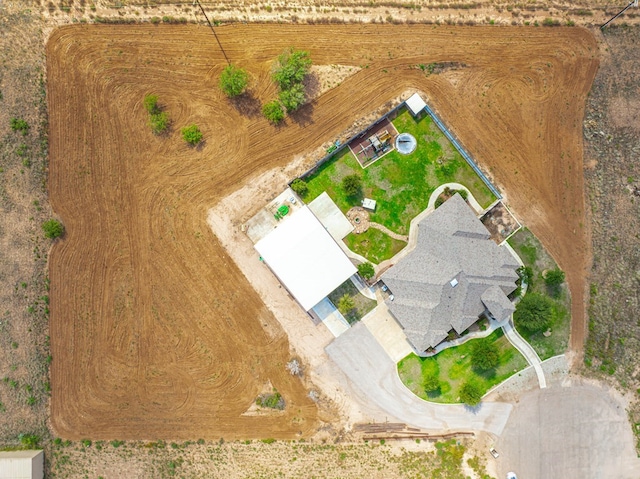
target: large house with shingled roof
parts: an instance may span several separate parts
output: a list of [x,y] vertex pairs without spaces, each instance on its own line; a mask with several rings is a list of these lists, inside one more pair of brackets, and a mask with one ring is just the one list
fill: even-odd
[[456,194],[418,223],[417,243],[414,249],[380,277],[393,294],[386,302],[391,313],[403,328],[408,340],[417,351],[422,352],[434,347],[444,340],[452,329],[459,335],[485,314],[500,321],[508,318],[516,308],[507,296],[516,289],[518,261],[505,247],[498,246],[490,237],[489,232],[462,198]]

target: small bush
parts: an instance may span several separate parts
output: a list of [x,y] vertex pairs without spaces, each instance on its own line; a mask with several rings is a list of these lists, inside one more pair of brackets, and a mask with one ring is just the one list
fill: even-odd
[[27,135],[30,128],[28,124],[25,120],[16,118],[12,118],[10,122],[11,129],[15,132],[17,131],[21,132],[23,136]]
[[499,362],[499,351],[497,346],[492,341],[485,339],[481,339],[474,341],[471,358],[474,367],[484,371],[490,370],[496,367]]
[[545,285],[552,287],[561,285],[565,280],[565,273],[558,268],[556,268],[547,272],[544,277]]
[[151,127],[153,134],[159,135],[167,131],[169,124],[169,120],[168,116],[166,112],[161,112],[159,113],[155,113],[150,115],[149,122],[149,126]]
[[19,437],[21,444],[28,449],[38,449],[40,437],[34,434],[20,434]]
[[123,445],[125,441],[113,440],[109,443],[113,446],[111,447],[117,448]]
[[271,123],[276,124],[280,123],[284,118],[285,114],[281,104],[278,100],[273,100],[263,106],[262,112],[266,119],[270,121]]
[[149,94],[144,97],[143,103],[145,108],[150,115],[156,114],[160,112],[160,109],[158,105],[158,95]]
[[299,196],[304,197],[308,192],[308,187],[307,183],[303,180],[298,178],[299,179],[295,179],[291,184],[291,187],[293,191],[297,193]]
[[220,89],[229,97],[232,98],[241,95],[245,90],[247,86],[249,77],[246,71],[233,65],[229,65],[222,71],[219,82]]
[[192,124],[180,129],[184,140],[190,145],[194,146],[201,142],[203,137],[202,133],[196,124]]
[[480,403],[483,393],[482,388],[476,382],[470,381],[466,381],[461,387],[459,395],[462,402],[470,406],[475,406]]
[[305,103],[306,99],[304,87],[303,83],[298,83],[293,85],[288,89],[280,91],[279,97],[280,101],[285,108],[289,113],[294,111],[298,109]]
[[427,394],[437,392],[440,388],[440,382],[437,375],[433,374],[432,374],[428,376],[427,376],[424,381],[424,387],[425,391]]
[[375,270],[373,266],[370,262],[365,262],[367,263],[363,263],[359,264],[357,268],[360,275],[367,280],[372,278],[375,274]]
[[285,403],[284,399],[277,390],[274,389],[272,394],[262,394],[256,398],[256,404],[261,407],[282,410],[285,408]]
[[44,232],[46,237],[50,239],[56,239],[60,237],[64,234],[64,227],[60,221],[53,219],[49,219],[51,220],[46,221],[42,224],[42,228]]
[[352,174],[354,175],[349,175],[343,178],[342,187],[346,195],[352,197],[357,196],[361,193],[362,183],[360,176],[356,174]]
[[530,332],[535,332],[540,331],[548,327],[552,322],[555,312],[554,303],[549,297],[536,293],[527,293],[520,301],[517,305],[514,315],[514,320],[516,325],[521,327]]
[[348,294],[344,294],[338,301],[338,309],[341,313],[345,315],[355,308],[355,303],[352,297]]

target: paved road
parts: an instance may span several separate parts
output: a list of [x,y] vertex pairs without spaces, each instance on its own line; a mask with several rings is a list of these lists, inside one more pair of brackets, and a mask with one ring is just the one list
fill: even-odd
[[479,407],[472,410],[462,405],[445,405],[426,402],[417,397],[402,384],[397,374],[395,364],[365,325],[359,322],[332,342],[326,349],[329,356],[347,376],[353,386],[353,393],[361,396],[364,401],[373,403],[389,414],[388,422],[403,422],[411,426],[427,429],[444,431],[449,430],[481,430],[500,435],[506,423],[512,408],[511,404],[491,402],[483,402]]
[[513,470],[522,479],[554,479],[558,478],[603,479],[638,479],[640,475],[640,462],[635,453],[633,436],[623,404],[606,389],[591,385],[579,384],[563,388],[557,383],[546,389],[536,389],[523,394],[510,417],[503,434],[495,446],[501,455],[497,462],[500,477],[505,477],[507,472]]

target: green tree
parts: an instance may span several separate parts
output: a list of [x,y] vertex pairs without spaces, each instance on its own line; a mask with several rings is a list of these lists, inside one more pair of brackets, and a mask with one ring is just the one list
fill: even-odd
[[158,112],[160,113],[151,114],[149,120],[149,125],[151,128],[153,133],[157,135],[164,133],[168,128],[169,124],[169,120],[168,116],[166,112]]
[[440,388],[440,382],[438,376],[435,374],[431,374],[426,376],[424,382],[424,388],[426,393],[432,393],[437,392]]
[[282,91],[291,89],[294,84],[301,84],[308,73],[312,63],[309,52],[307,51],[295,50],[293,47],[284,52],[279,56],[273,72],[273,78]]
[[341,313],[345,315],[355,308],[355,303],[352,297],[348,294],[344,294],[338,301],[338,309]]
[[40,437],[34,434],[20,434],[19,437],[22,445],[29,449],[38,449]]
[[289,89],[283,90],[280,92],[279,97],[280,101],[285,108],[289,113],[294,111],[301,107],[305,102],[306,98],[303,84],[299,83],[291,86]]
[[545,284],[548,286],[558,286],[562,284],[565,280],[565,274],[560,268],[555,268],[555,269],[547,271],[544,277]]
[[228,65],[222,72],[220,76],[219,83],[220,88],[228,97],[232,98],[241,95],[245,90],[248,84],[249,77],[246,71],[234,65]]
[[483,393],[481,386],[475,381],[467,381],[461,386],[460,390],[459,395],[462,402],[470,406],[475,406],[480,403]]
[[342,187],[346,195],[352,197],[357,196],[361,191],[362,186],[362,182],[360,176],[356,174],[352,174],[354,175],[349,175],[343,178],[342,183]]
[[373,265],[369,262],[365,262],[358,265],[357,268],[360,275],[367,280],[371,278],[375,275],[375,270]]
[[201,142],[203,135],[202,133],[196,124],[191,124],[181,129],[181,132],[184,140],[189,144],[193,146]]
[[291,187],[296,193],[302,197],[306,196],[308,192],[308,187],[307,183],[303,180],[299,178],[297,178],[291,183]]
[[42,228],[44,232],[46,237],[50,239],[55,239],[61,237],[64,233],[64,227],[61,222],[55,219],[51,219],[46,221],[42,224]]
[[555,311],[553,301],[548,297],[538,293],[527,293],[520,301],[517,305],[514,315],[515,324],[530,332],[535,332],[540,331],[548,327],[552,322]]
[[263,114],[271,123],[276,124],[280,123],[284,118],[285,114],[281,104],[278,100],[274,100],[269,102],[264,105],[262,110]]
[[160,109],[158,105],[158,96],[153,94],[149,94],[144,97],[143,104],[148,113],[152,115],[159,113]]
[[557,297],[560,295],[562,283],[565,281],[565,274],[560,268],[555,268],[555,269],[547,271],[544,276],[544,280],[548,291],[552,296]]
[[473,342],[473,346],[471,355],[471,359],[474,366],[481,370],[489,370],[495,368],[499,362],[499,351],[494,342],[486,339],[480,339]]

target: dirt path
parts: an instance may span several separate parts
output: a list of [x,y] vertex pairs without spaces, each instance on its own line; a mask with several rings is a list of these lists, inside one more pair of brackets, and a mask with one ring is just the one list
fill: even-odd
[[[595,43],[590,32],[576,28],[539,29],[356,25],[352,26],[232,25],[217,30],[229,58],[251,72],[253,97],[263,103],[276,94],[269,77],[270,62],[289,45],[309,49],[315,63],[364,67],[288,120],[285,127],[275,128],[259,116],[258,102],[241,103],[241,111],[220,95],[216,79],[225,62],[208,28],[195,26],[77,26],[55,30],[47,47],[50,123],[50,191],[53,207],[66,224],[68,235],[51,254],[52,421],[57,434],[70,438],[293,437],[309,435],[316,429],[318,413],[302,382],[289,375],[283,366],[292,354],[285,333],[209,230],[206,212],[222,198],[267,169],[285,165],[333,139],[364,115],[413,87],[425,91],[430,102],[506,193],[517,214],[542,240],[567,274],[574,298],[573,313],[578,326],[584,322],[584,275],[589,255],[582,188],[581,122],[585,98],[597,66]],[[267,379],[283,394],[289,405],[285,414],[269,417],[242,417]],[[141,98],[149,92],[156,92],[174,124],[168,138],[151,135]],[[199,124],[206,140],[199,149],[188,148],[179,136],[178,129],[191,121]],[[416,65],[446,61],[464,63],[466,67],[451,74],[427,75]],[[576,348],[582,344],[581,328],[577,326],[571,341]]]

